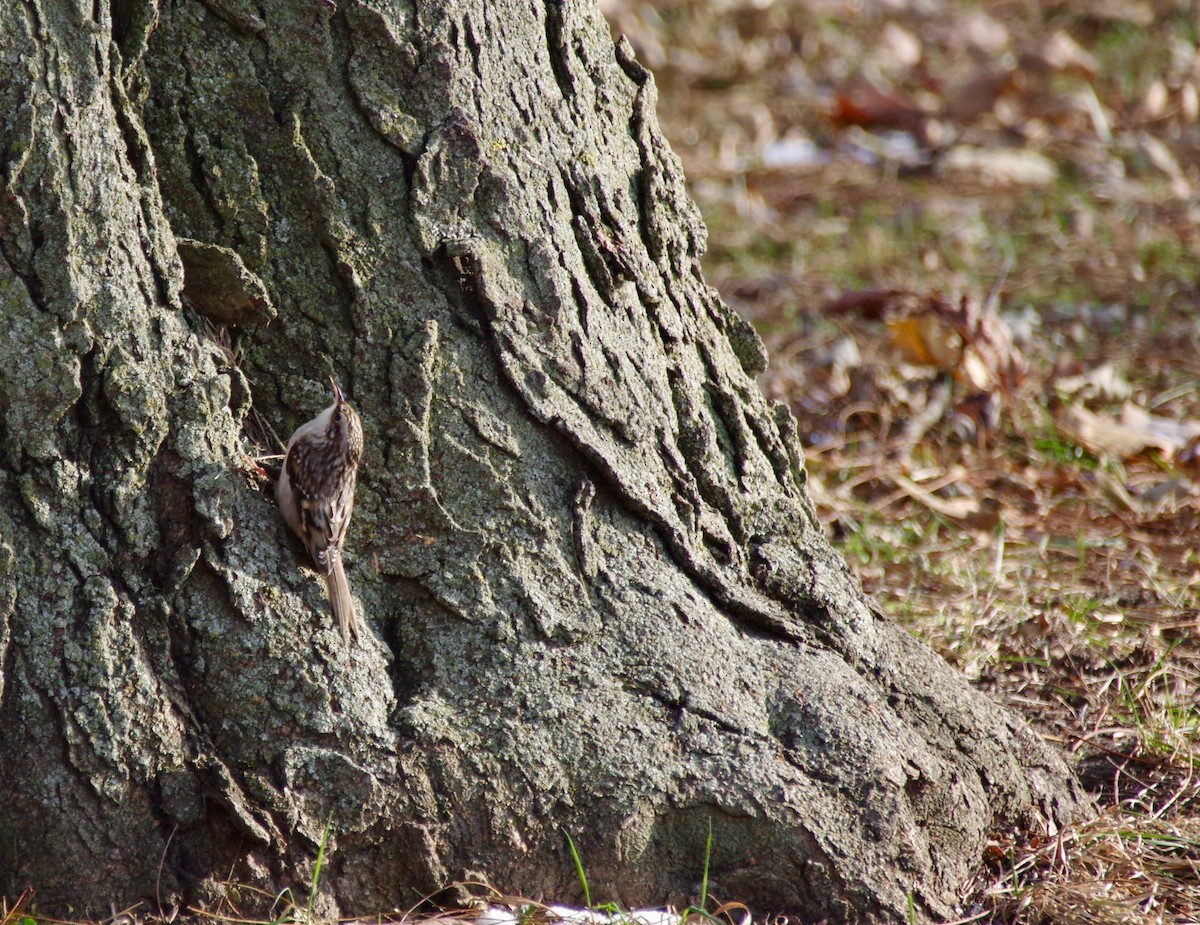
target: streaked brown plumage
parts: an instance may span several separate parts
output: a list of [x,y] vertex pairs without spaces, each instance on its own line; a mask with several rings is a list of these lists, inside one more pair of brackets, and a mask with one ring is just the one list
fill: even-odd
[[324,576],[332,611],[347,645],[357,634],[357,622],[350,590],[342,562],[341,552],[352,513],[357,470],[363,447],[363,434],[359,416],[346,401],[338,383],[331,379],[335,401],[313,419],[300,426],[289,439],[280,477],[276,487],[276,499],[284,519],[304,543],[317,570]]

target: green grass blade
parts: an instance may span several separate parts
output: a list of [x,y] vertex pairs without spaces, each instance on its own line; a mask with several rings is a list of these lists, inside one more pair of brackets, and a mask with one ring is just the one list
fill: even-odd
[[570,835],[565,828],[562,831],[567,843],[570,854],[583,892],[585,907],[591,910],[592,906],[590,892],[586,876],[580,856]]
[[332,819],[332,814],[330,814],[323,829],[313,870],[306,910],[306,922],[312,923],[312,910],[324,861]]
[[712,820],[711,815],[708,820],[708,828],[705,849],[701,885],[700,896],[701,902],[699,907],[703,910],[707,910],[708,900],[708,892],[709,874],[713,839]]

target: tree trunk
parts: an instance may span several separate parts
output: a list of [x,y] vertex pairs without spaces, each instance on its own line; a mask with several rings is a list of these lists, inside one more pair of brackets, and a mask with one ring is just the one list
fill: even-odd
[[[808,499],[792,418],[755,389],[766,358],[756,335],[701,278],[705,232],[655,120],[655,85],[589,1],[474,0],[27,0],[0,4],[0,101],[5,189],[0,201],[3,453],[0,516],[0,893],[35,885],[43,910],[212,901],[229,883],[303,892],[326,823],[330,829],[319,909],[357,913],[389,908],[461,880],[485,878],[502,890],[569,900],[578,893],[563,831],[579,846],[594,900],[643,905],[694,900],[711,823],[713,889],[758,908],[838,921],[894,921],[945,916],[998,826],[1051,827],[1072,815],[1080,798],[1063,763],[1026,726],[971,689],[930,651],[878,615],[823,536]],[[345,560],[366,630],[356,647],[341,644],[317,578],[280,519],[256,457],[329,402],[328,373],[338,377],[362,414],[368,440]]]

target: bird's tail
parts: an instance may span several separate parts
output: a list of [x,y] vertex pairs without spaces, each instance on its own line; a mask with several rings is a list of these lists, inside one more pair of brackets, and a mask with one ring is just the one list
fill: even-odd
[[335,556],[330,572],[325,577],[327,591],[333,614],[338,624],[345,644],[349,646],[358,633],[357,621],[350,589],[340,556]]

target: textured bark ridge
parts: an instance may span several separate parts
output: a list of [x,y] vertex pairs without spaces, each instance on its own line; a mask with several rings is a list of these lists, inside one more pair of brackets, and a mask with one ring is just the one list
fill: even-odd
[[[990,831],[1005,825],[1052,826],[1073,814],[1079,797],[1063,764],[1026,726],[971,690],[933,654],[876,614],[815,523],[790,415],[762,399],[753,379],[767,361],[755,333],[704,283],[698,265],[706,234],[655,120],[655,85],[625,44],[614,45],[592,3],[532,0],[123,0],[108,4],[0,3],[2,151],[0,409],[4,419],[0,519],[0,893],[35,884],[44,907],[205,901],[231,882],[303,890],[327,819],[331,838],[318,909],[366,913],[469,879],[569,900],[577,890],[561,831],[581,848],[594,900],[638,904],[693,900],[711,822],[714,890],[757,907],[840,921],[890,921],[947,916]],[[361,647],[345,649],[252,456],[270,451],[263,421],[285,435],[327,402],[326,373],[336,373],[362,412],[368,439],[346,561],[368,630]]]

